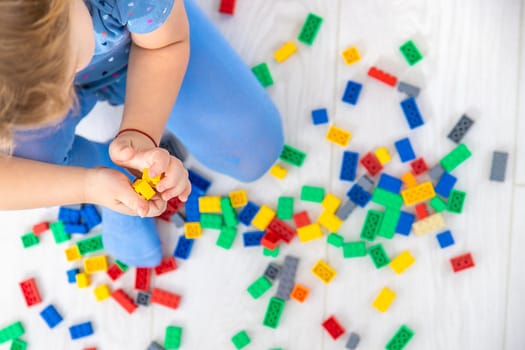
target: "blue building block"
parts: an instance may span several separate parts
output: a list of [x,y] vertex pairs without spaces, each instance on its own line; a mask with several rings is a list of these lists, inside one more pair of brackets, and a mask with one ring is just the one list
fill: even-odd
[[342,98],[342,101],[353,105],[356,105],[358,99],[362,88],[362,84],[349,80]]
[[412,214],[404,211],[401,211],[401,212],[396,228],[395,232],[406,236],[408,236],[409,235],[413,224],[415,220],[415,215]]
[[87,225],[83,224],[75,224],[65,223],[64,226],[65,233],[66,232],[70,234],[84,234],[88,233],[88,229]]
[[415,98],[409,97],[401,102],[400,104],[406,119],[409,125],[410,129],[414,129],[424,124],[424,122],[417,105]]
[[191,252],[194,243],[194,239],[188,239],[183,235],[182,234],[179,238],[178,242],[173,255],[178,258],[183,259],[187,259],[189,256]]
[[395,177],[389,175],[385,173],[382,173],[380,177],[379,182],[377,186],[378,187],[390,192],[399,194],[400,191],[403,184],[403,182],[399,179]]
[[194,191],[200,193],[198,194],[204,195],[207,191],[211,184],[211,182],[196,172],[190,169],[188,169],[188,173],[190,182],[192,185],[192,192]]
[[454,244],[454,239],[450,231],[448,230],[446,231],[445,231],[436,235],[436,237],[438,241],[441,248],[445,248]]
[[454,186],[457,180],[457,178],[449,173],[448,172],[444,172],[435,187],[435,192],[440,195],[446,198],[448,198],[450,193]]
[[186,220],[188,222],[200,222],[199,200],[199,194],[195,193],[194,194],[193,190],[185,204],[185,208]]
[[58,220],[63,222],[66,224],[79,224],[81,219],[81,214],[80,210],[68,207],[60,207],[59,209]]
[[74,340],[92,335],[94,333],[93,330],[91,322],[85,322],[85,323],[74,325],[69,328],[70,335],[72,340]]
[[80,269],[76,268],[68,270],[67,269],[68,282],[72,284],[76,283],[76,276],[79,272],[80,274]]
[[340,179],[346,181],[354,181],[356,177],[356,174],[358,166],[359,154],[355,152],[349,151],[344,151],[343,156],[340,174]]
[[361,207],[365,207],[371,199],[372,195],[357,184],[354,184],[351,188],[347,194],[348,198],[353,202],[359,206]]
[[43,319],[44,319],[47,324],[51,329],[55,327],[57,325],[63,320],[62,316],[61,316],[53,305],[48,305],[40,314]]
[[416,156],[414,152],[410,141],[409,138],[405,138],[395,142],[395,146],[398,153],[402,162],[405,162],[410,161],[416,158]]
[[247,226],[251,225],[251,223],[253,219],[259,210],[260,209],[257,205],[250,201],[249,201],[238,214],[238,220],[242,223]]
[[97,209],[94,205],[90,204],[84,204],[81,209],[80,212],[81,217],[84,223],[87,227],[89,232],[90,231],[95,227],[102,222],[102,221],[101,217]]
[[244,247],[249,247],[258,246],[262,245],[260,243],[262,238],[265,233],[264,231],[248,231],[250,232],[245,232],[243,235],[243,241]]
[[326,109],[318,109],[312,111],[312,120],[314,125],[316,125],[328,123],[328,114]]

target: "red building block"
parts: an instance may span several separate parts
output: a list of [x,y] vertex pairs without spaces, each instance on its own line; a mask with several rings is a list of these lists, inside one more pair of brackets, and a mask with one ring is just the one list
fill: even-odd
[[451,264],[454,272],[458,272],[475,266],[471,253],[467,253],[450,259]]
[[429,215],[426,204],[425,203],[421,203],[415,206],[416,215],[419,221],[420,220],[421,220],[429,216]]
[[157,288],[153,288],[151,296],[151,300],[150,298],[151,303],[154,303],[168,307],[168,308],[177,309],[180,302],[180,296],[176,294]]
[[279,237],[287,243],[290,243],[296,235],[296,231],[291,227],[288,225],[283,221],[275,217],[274,218],[270,223],[267,229],[274,232],[279,235]]
[[345,330],[337,320],[336,320],[334,316],[332,316],[325,321],[324,321],[322,325],[331,336],[334,340],[335,340],[345,333]]
[[41,303],[41,299],[38,288],[34,279],[35,278],[31,278],[24,281],[20,282],[20,286],[25,299],[26,303],[28,307]]
[[383,170],[383,167],[374,153],[370,152],[368,152],[362,159],[361,157],[360,163],[366,168],[368,172],[371,176],[375,176]]
[[309,225],[311,224],[311,221],[307,211],[303,211],[293,215],[293,219],[297,228]]
[[397,79],[396,77],[376,68],[377,67],[371,67],[368,72],[369,76],[378,80],[390,86],[395,87],[397,83]]
[[151,269],[149,268],[136,268],[135,281],[135,289],[148,292],[150,288],[151,273]]
[[157,276],[173,271],[177,269],[176,260],[174,256],[169,256],[171,257],[164,258],[158,266],[154,268],[155,273]]
[[37,235],[37,236],[48,230],[49,230],[49,222],[40,222],[42,223],[35,224],[32,229],[33,234]]
[[117,289],[111,294],[112,298],[116,301],[130,314],[132,314],[137,308],[138,307],[131,298],[131,297],[126,294],[122,289]]
[[165,211],[160,215],[159,214],[158,218],[167,222],[171,222],[171,217],[176,213],[184,206],[184,202],[181,201],[178,197],[174,197],[167,202],[167,206]]
[[425,158],[418,158],[410,163],[410,165],[415,175],[420,175],[428,171],[429,169],[424,159]]
[[261,239],[261,245],[271,250],[274,250],[277,246],[280,240],[280,236],[276,233],[274,231],[268,230],[266,232]]
[[221,0],[219,11],[221,13],[232,15],[234,14],[235,4],[235,0]]
[[112,281],[115,281],[123,275],[124,273],[117,264],[113,264],[108,268],[107,273],[108,275]]

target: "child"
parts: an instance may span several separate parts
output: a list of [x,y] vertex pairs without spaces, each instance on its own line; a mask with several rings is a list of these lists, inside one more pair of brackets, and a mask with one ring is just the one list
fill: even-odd
[[[153,218],[163,211],[168,200],[176,196],[185,202],[191,189],[186,171],[180,161],[158,146],[165,127],[174,133],[195,158],[208,167],[243,181],[252,181],[263,175],[279,155],[283,145],[282,125],[278,112],[256,79],[192,0],[1,0],[0,6],[0,140],[7,155],[0,157],[0,209],[8,210],[83,203],[94,203],[102,206],[104,246],[113,257],[134,266],[155,266],[161,261],[162,249]],[[125,103],[120,130],[110,144],[97,143],[75,135],[75,127],[100,99],[115,105]],[[133,191],[124,169],[135,175],[140,174],[144,168],[149,168],[151,177],[164,172],[164,178],[157,186],[158,195],[146,202]]]

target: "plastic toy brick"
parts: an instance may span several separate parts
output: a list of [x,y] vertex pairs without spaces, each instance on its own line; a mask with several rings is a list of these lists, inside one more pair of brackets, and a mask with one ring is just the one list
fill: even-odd
[[400,210],[398,209],[387,208],[383,214],[381,222],[377,228],[376,235],[389,239],[391,239],[394,235],[400,215]]
[[399,179],[385,173],[382,173],[379,180],[377,187],[374,193],[374,195],[378,188],[394,193],[398,194],[400,191],[403,184],[403,182]]
[[429,170],[429,169],[424,159],[425,158],[418,158],[410,163],[410,165],[414,174],[417,176],[423,174]]
[[321,259],[314,265],[311,272],[323,282],[328,285],[333,279],[336,275],[336,271],[329,265]]
[[185,220],[181,214],[180,213],[176,213],[171,216],[171,220],[170,220],[177,228],[181,228],[184,226]]
[[244,247],[248,247],[259,246],[261,245],[261,240],[265,233],[264,231],[251,231],[243,233],[243,243]]
[[48,305],[40,314],[41,316],[47,324],[49,328],[53,328],[57,325],[63,320],[62,316],[61,316],[53,305]]
[[281,316],[285,305],[285,301],[276,297],[272,297],[269,302],[263,322],[263,325],[274,329],[278,327]]
[[123,275],[124,273],[117,264],[114,264],[110,266],[106,272],[112,281],[115,281]]
[[134,288],[137,290],[145,291],[149,291],[150,287],[151,277],[151,270],[152,269],[148,268],[137,267],[136,269],[135,278],[135,283]]
[[160,264],[154,268],[155,275],[158,276],[168,273],[177,269],[176,259],[172,256],[168,257],[163,258]]
[[224,223],[229,227],[234,227],[238,225],[237,214],[231,203],[231,199],[229,197],[225,197],[221,199],[221,206],[222,214],[224,218]]
[[[377,187],[374,191],[371,200],[375,203],[382,205],[388,208],[396,209],[400,209],[403,204],[403,200],[400,195],[384,189]],[[391,189],[398,188],[397,187],[390,187]]]
[[437,196],[433,198],[432,198],[429,203],[431,207],[435,210],[435,212],[439,213],[441,212],[447,208],[447,204],[438,196]]
[[429,216],[429,214],[425,203],[420,203],[415,206],[415,210],[418,221],[424,219]]
[[358,49],[354,46],[351,47],[343,51],[342,54],[344,60],[347,65],[351,65],[357,62],[361,59]]
[[22,243],[25,249],[39,244],[39,239],[36,235],[31,232],[29,232],[21,237]]
[[365,191],[372,193],[374,189],[375,183],[368,175],[363,175],[358,179],[357,184],[362,187]]
[[219,230],[222,225],[222,216],[218,215],[208,214],[202,214],[201,217],[202,227],[200,222],[186,222],[184,225],[184,234],[186,238],[191,239],[195,239],[201,237],[202,233],[202,228],[219,228]]
[[356,204],[361,207],[364,208],[372,198],[372,194],[366,191],[360,186],[358,184],[354,184],[347,193],[348,198]]
[[261,239],[260,243],[262,246],[267,248],[271,250],[275,249],[278,245],[280,241],[280,236],[276,233],[270,230],[267,230]]
[[347,242],[342,244],[343,254],[344,258],[347,258],[362,257],[367,255],[367,252],[366,243],[362,241],[357,241],[359,242]]
[[147,349],[148,350],[165,350],[164,347],[163,347],[156,342],[152,341],[154,342],[151,342]]
[[301,211],[301,212],[294,214],[293,219],[296,226],[298,228],[312,224],[311,223],[311,221],[309,215],[307,211]]
[[343,154],[341,169],[340,174],[340,179],[344,181],[355,181],[356,175],[358,164],[359,154],[355,152],[349,151],[344,151]]
[[239,213],[238,218],[239,222],[243,223],[244,225],[249,226],[251,223],[253,219],[259,210],[259,206],[251,202],[248,202]]
[[137,179],[132,185],[135,191],[136,192],[141,195],[144,199],[149,200],[156,194],[156,192],[150,185],[146,180],[141,179]]
[[392,158],[388,149],[389,148],[383,147],[378,147],[374,152],[374,153],[381,164],[382,165],[384,165],[391,161],[391,157]]
[[58,218],[58,220],[63,222],[66,223],[71,223],[75,224],[80,223],[81,216],[80,215],[80,210],[78,210],[73,208],[61,206],[59,209]]
[[333,315],[326,320],[322,323],[323,328],[325,329],[332,338],[332,339],[336,340],[345,333],[345,329],[344,328]]
[[466,196],[466,193],[462,191],[456,190],[451,190],[447,205],[447,210],[450,212],[458,214],[462,213],[463,208]]
[[287,197],[281,196],[278,200],[277,213],[277,217],[280,219],[285,220],[289,220],[293,218],[294,201],[294,197]]
[[181,327],[173,326],[167,326],[166,328],[164,344],[164,349],[169,350],[175,350],[180,348],[181,342],[182,333],[182,329]]
[[136,304],[139,305],[145,306],[149,306],[151,301],[151,292],[138,291],[136,299]]
[[160,215],[157,218],[161,219],[167,222],[169,222],[173,220],[173,216],[184,206],[184,204],[178,197],[174,197],[168,201],[167,204],[165,211]]
[[281,267],[278,265],[274,263],[269,263],[266,269],[265,268],[264,276],[268,279],[272,281],[275,281],[279,276],[281,271]]
[[415,258],[412,255],[408,250],[405,250],[390,262],[390,266],[395,273],[398,274],[402,274],[407,269],[415,262]]
[[420,92],[420,88],[414,85],[401,81],[400,80],[397,86],[398,90],[398,91],[406,94],[407,96],[417,98]]
[[111,296],[111,292],[107,284],[101,284],[94,289],[93,292],[97,301],[99,301],[99,302],[107,299]]
[[360,235],[360,239],[361,238],[370,242],[374,240],[377,234],[377,231],[382,219],[383,213],[375,210],[368,210]]
[[216,242],[216,245],[223,248],[228,250],[232,247],[237,234],[237,228],[235,227],[231,227],[223,226],[221,229],[220,233]]
[[343,203],[343,205],[338,208],[335,214],[338,218],[342,220],[346,220],[350,215],[356,207],[356,204],[352,201],[348,200]]
[[357,347],[360,341],[360,336],[357,334],[353,332],[352,332],[345,346],[345,348],[351,350],[355,350]]
[[281,239],[287,243],[290,243],[296,235],[296,231],[290,226],[283,221],[275,217],[274,217],[266,229],[275,232],[280,238]]
[[92,335],[94,333],[91,322],[87,322],[75,325],[74,325],[70,327],[69,328],[70,335],[72,340],[74,340]]
[[32,228],[32,233],[37,236],[43,233],[48,230],[49,230],[49,222],[41,222],[37,224],[35,224]]
[[304,303],[309,294],[309,289],[303,285],[299,284],[296,284],[293,289],[290,295],[291,298],[301,303]]
[[131,297],[121,289],[116,289],[118,290],[113,291],[111,295],[112,298],[120,305],[130,314],[131,314],[136,310],[138,306],[136,305]]
[[297,52],[297,46],[291,41],[287,41],[286,43],[281,46],[278,50],[274,52],[274,58],[276,62],[281,63],[288,59],[290,57],[295,53]]
[[491,166],[490,179],[492,181],[500,182],[504,182],[505,180],[506,171],[508,159],[508,152],[494,151],[493,153]]
[[102,235],[98,235],[92,237],[81,240],[77,242],[77,246],[81,255],[87,255],[85,254],[96,252],[103,249]]
[[327,235],[327,243],[337,248],[343,247],[342,246],[344,242],[344,237],[336,233],[331,233]]
[[200,215],[199,206],[198,202],[200,195],[194,194],[192,188],[192,192],[188,198],[184,206],[185,207],[186,221],[189,222],[199,222],[200,220]]
[[25,331],[25,330],[21,322],[16,322],[10,325],[0,329],[0,344],[4,343],[8,341],[14,340],[24,335]]
[[301,190],[300,200],[307,201],[321,203],[323,200],[325,196],[325,192],[324,188],[312,186],[304,185]]
[[430,199],[435,196],[435,192],[432,183],[429,181],[420,184],[414,187],[406,189],[401,191],[401,195],[404,201],[405,205],[410,206]]
[[302,165],[306,157],[305,153],[295,148],[285,144],[282,151],[280,155],[280,159],[284,161],[297,167],[303,166]]
[[377,269],[381,268],[389,264],[390,260],[384,249],[383,245],[381,243],[376,245],[375,245],[368,248],[368,253],[372,259],[372,260],[374,264]]
[[472,256],[471,253],[467,253],[450,259],[451,264],[452,268],[455,273],[475,266],[475,264]]
[[408,172],[404,174],[403,175],[401,178],[402,181],[407,188],[412,188],[417,186],[418,185],[418,181],[417,180],[412,172]]
[[450,193],[454,186],[457,180],[457,178],[447,172],[444,172],[441,176],[438,182],[435,187],[435,192],[445,198],[449,197]]
[[183,235],[181,235],[178,240],[177,245],[174,251],[174,256],[181,259],[188,259],[189,256],[193,247],[194,241],[193,239],[188,239]]
[[81,208],[80,213],[82,220],[87,226],[89,231],[93,229],[95,227],[102,222],[101,216],[100,215],[95,206],[91,204],[83,204]]
[[322,238],[323,234],[321,227],[318,223],[315,223],[299,227],[297,228],[297,232],[299,240],[303,243],[311,241],[317,239]]
[[327,193],[321,203],[321,205],[325,210],[330,212],[333,213],[337,210],[341,203],[342,202],[340,198],[339,198],[333,194],[329,193]]
[[323,21],[322,18],[312,13],[309,13],[304,23],[298,38],[299,41],[307,45],[312,45],[315,39]]
[[366,169],[371,176],[375,176],[383,170],[383,168],[381,164],[377,158],[373,153],[369,152],[362,158],[361,158],[360,162]]
[[80,271],[78,268],[74,268],[66,271],[68,279],[68,283],[72,284],[75,283],[76,283],[76,275],[81,272]]
[[368,72],[368,76],[380,81],[387,85],[392,86],[390,87],[395,87],[397,83],[397,77],[396,77],[385,72],[375,67],[371,67]]
[[374,308],[383,313],[386,312],[396,297],[396,293],[387,287],[384,287],[380,292],[372,304]]
[[410,129],[414,129],[423,125],[424,121],[422,117],[416,102],[415,98],[409,97],[401,102],[400,104],[406,119],[409,125]]
[[395,142],[395,146],[398,153],[402,162],[406,162],[412,160],[416,157],[414,152],[410,141],[409,138],[405,138]]
[[464,114],[459,120],[447,136],[449,139],[457,144],[460,142],[474,123],[474,121],[465,114]]
[[445,171],[444,170],[441,166],[440,164],[437,164],[431,168],[427,173],[430,178],[435,181],[439,181],[439,180]]
[[331,125],[328,130],[326,136],[326,140],[327,140],[338,145],[342,147],[346,147],[348,144],[351,138],[351,133],[341,128],[334,126],[336,125]]
[[85,259],[84,262],[84,269],[85,273],[90,274],[94,273],[99,272],[107,271],[108,267],[107,261],[107,257],[105,256],[93,256],[95,257],[90,257]]
[[28,307],[41,303],[42,300],[39,292],[38,287],[34,278],[30,278],[28,279],[23,281],[19,283],[21,290],[25,300]]
[[347,83],[342,99],[342,101],[352,105],[356,105],[361,91],[362,89],[362,84],[359,83],[351,80],[350,79]]
[[452,245],[455,243],[454,239],[451,232],[448,230],[447,230],[436,235],[436,239],[437,239],[440,246],[443,249]]
[[11,344],[10,350],[26,350],[28,345],[24,340],[20,339],[15,339]]
[[255,227],[260,230],[265,230],[268,226],[276,214],[274,210],[269,207],[265,205],[262,205],[259,209],[257,213],[253,218],[251,222],[251,224]]
[[266,63],[262,63],[253,67],[252,66],[252,71],[263,87],[267,87],[273,85],[274,82],[271,74],[267,64]]
[[444,157],[441,159],[440,163],[444,170],[450,173],[453,170],[471,156],[471,152],[466,145],[462,143],[457,146]]
[[64,226],[64,231],[69,234],[84,234],[88,233],[88,228],[86,225],[82,224],[71,224],[65,223]]
[[70,240],[70,236],[65,230],[64,223],[63,223],[59,221],[58,222],[54,222],[50,224],[50,230],[52,231],[54,239],[57,244],[65,242]]
[[271,250],[265,247],[263,247],[263,255],[266,256],[275,258],[278,257],[280,251],[280,247],[278,245],[275,249]]
[[270,280],[264,276],[261,276],[251,284],[250,285],[247,289],[248,293],[252,296],[253,299],[257,299],[260,297],[269,290],[272,286],[272,284]]
[[324,210],[319,216],[317,220],[317,222],[331,232],[335,232],[339,231],[340,228],[343,223],[343,221],[332,212],[328,211],[329,210]]
[[424,219],[416,222],[412,225],[415,234],[421,236],[437,230],[441,229],[445,226],[445,222],[443,217],[440,213],[436,213],[431,215]]
[[198,198],[199,206],[199,211],[202,213],[221,213],[221,197],[219,196],[202,196]]
[[415,215],[412,214],[407,212],[401,211],[400,215],[395,231],[400,234],[407,236],[409,235],[412,228],[412,226],[415,220]]
[[236,0],[221,0],[219,8],[219,12],[224,14],[233,15],[234,15],[235,6]]
[[188,173],[189,179],[192,185],[192,193],[197,192],[195,193],[201,195],[205,194],[211,185],[211,182],[203,176],[201,175],[197,172],[191,169],[188,169]]
[[281,180],[285,178],[288,172],[288,170],[284,167],[278,164],[275,164],[270,168],[269,173],[276,178]]
[[89,286],[90,284],[90,279],[87,273],[81,272],[76,275],[76,283],[79,289],[80,288],[85,288]]
[[405,325],[402,325],[396,333],[390,340],[387,344],[386,346],[386,350],[402,350],[406,346],[413,336],[414,332],[409,328]]
[[409,64],[411,66],[415,65],[418,62],[424,57],[422,55],[412,40],[410,40],[406,42],[400,47],[400,50],[406,60]]

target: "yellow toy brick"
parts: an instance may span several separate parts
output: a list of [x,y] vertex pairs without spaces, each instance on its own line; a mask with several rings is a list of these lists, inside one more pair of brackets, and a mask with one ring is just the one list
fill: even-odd
[[67,261],[70,262],[77,261],[81,259],[81,256],[78,247],[75,245],[68,248],[64,250],[66,257]]
[[283,179],[286,177],[288,171],[289,170],[284,167],[278,164],[274,164],[269,171],[270,174],[275,177],[282,180]]
[[412,228],[417,236],[421,236],[440,229],[444,228],[446,225],[445,221],[441,213],[436,213],[429,216],[422,220],[416,221],[418,222],[413,223]]
[[392,157],[389,152],[388,148],[384,147],[378,147],[374,152],[381,165],[385,165],[387,163],[391,161]]
[[148,182],[142,179],[137,179],[133,184],[134,191],[141,195],[144,199],[148,200],[152,198],[155,194],[156,193],[154,189],[148,184]]
[[414,187],[409,188],[401,191],[401,195],[404,201],[405,205],[410,206],[430,199],[435,196],[434,186],[433,188],[432,182],[428,181],[420,184]]
[[230,200],[233,207],[237,208],[245,206],[248,202],[247,192],[244,190],[236,190],[238,191],[233,191],[229,193]]
[[103,284],[98,286],[93,290],[93,292],[97,301],[100,301],[98,302],[108,299],[111,295],[111,293],[109,288],[107,284]]
[[329,265],[321,259],[314,265],[312,269],[312,273],[322,281],[326,284],[329,284],[336,275],[336,271]]
[[416,178],[412,172],[406,172],[401,178],[402,181],[407,188],[411,188],[414,187],[418,185],[418,182]]
[[343,51],[342,54],[344,60],[347,65],[351,65],[361,60],[360,54],[358,50],[355,46],[353,46]]
[[275,216],[276,214],[274,210],[265,205],[262,205],[259,210],[255,216],[252,220],[251,224],[260,230],[265,230]]
[[291,56],[297,51],[297,46],[291,41],[289,41],[284,44],[276,51],[274,53],[274,59],[279,63],[281,63],[288,59]]
[[337,127],[333,125],[331,125],[326,135],[327,140],[343,147],[347,146],[351,138],[351,133],[343,129]]
[[107,271],[108,267],[107,260],[106,256],[102,255],[103,256],[97,256],[86,258],[84,261],[84,267],[85,273],[90,274],[94,273],[99,272]]
[[412,255],[408,250],[405,250],[390,262],[390,266],[395,273],[396,271],[396,274],[401,274],[407,269],[415,262],[415,258]]
[[323,234],[321,227],[318,223],[313,223],[308,225],[297,228],[297,234],[300,241],[300,242],[304,243],[310,241],[321,238]]
[[76,281],[78,288],[85,288],[89,286],[90,285],[90,281],[89,276],[85,273],[81,272],[83,273],[76,274]]
[[202,236],[202,230],[200,222],[188,222],[184,223],[184,229],[185,237],[189,239],[193,239],[198,238]]
[[396,297],[396,293],[387,287],[384,287],[376,298],[373,303],[373,307],[375,308],[381,312],[386,312]]
[[331,232],[337,232],[343,223],[343,221],[332,212],[326,210],[321,213],[322,214],[318,217],[317,221],[319,224],[327,229]]
[[148,173],[148,169],[147,168],[143,170],[142,179],[146,181],[149,185],[153,187],[157,185],[160,181],[162,177],[162,174],[160,174],[153,178],[150,178]]
[[202,196],[198,198],[199,206],[199,211],[202,213],[220,213],[222,212],[221,205],[221,197],[219,196]]
[[330,193],[326,193],[325,197],[321,203],[321,205],[325,210],[330,212],[333,213],[337,210],[341,203],[341,199],[334,195]]

